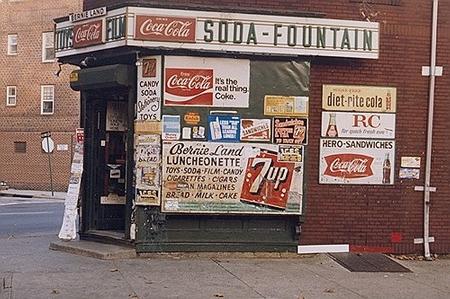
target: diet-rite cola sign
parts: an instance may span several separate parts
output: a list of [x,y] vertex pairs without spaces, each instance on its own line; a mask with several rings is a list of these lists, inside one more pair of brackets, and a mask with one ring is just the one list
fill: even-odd
[[148,16],[138,15],[136,18],[135,39],[151,41],[160,41],[183,42],[188,42],[192,43],[195,42],[196,28],[196,18],[188,18],[164,16]]
[[73,48],[79,48],[86,47],[100,44],[104,43],[104,20],[98,20],[80,24],[73,26]]
[[162,197],[163,201],[162,206],[164,212],[228,213],[291,214],[301,214],[301,208],[303,188],[303,164],[278,161],[277,145],[263,144],[211,143],[190,142],[166,142],[163,144]]
[[170,106],[203,106],[226,107],[238,107],[247,108],[249,104],[249,81],[250,67],[249,60],[243,60],[220,58],[208,58],[168,56],[165,60],[165,65],[164,104]]
[[385,185],[392,185],[394,182],[394,171],[395,141],[390,140],[346,139],[326,139],[321,139],[320,154],[320,183],[327,184],[362,184]]
[[396,119],[395,114],[379,113],[344,112],[322,112],[322,124],[321,137],[334,137],[376,139],[395,139],[395,121]]

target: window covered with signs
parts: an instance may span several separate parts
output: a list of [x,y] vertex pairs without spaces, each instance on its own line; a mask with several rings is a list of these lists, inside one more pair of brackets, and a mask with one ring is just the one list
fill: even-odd
[[15,86],[7,86],[6,99],[6,105],[9,106],[16,106],[17,102],[17,87]]
[[53,32],[44,32],[42,35],[42,62],[54,62],[55,57],[54,44],[54,36]]
[[54,86],[52,85],[45,85],[41,86],[41,114],[44,115],[50,115],[54,113]]
[[[141,59],[138,71],[137,131],[136,143],[137,179],[137,203],[156,204],[159,196],[163,212],[200,213],[283,214],[302,215],[304,160],[304,154],[308,140],[307,136],[309,105],[309,63],[304,61],[269,61],[241,59],[172,56],[159,57],[155,56]],[[161,135],[139,134],[139,128],[150,128],[161,119]],[[161,163],[155,149],[161,139]],[[161,190],[157,186],[161,180]]]
[[9,34],[8,37],[8,46],[7,51],[8,55],[16,55],[17,53],[17,34]]

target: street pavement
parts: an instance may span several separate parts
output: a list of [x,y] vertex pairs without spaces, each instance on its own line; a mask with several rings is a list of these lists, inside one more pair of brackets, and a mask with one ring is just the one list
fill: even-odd
[[9,237],[31,235],[53,234],[57,233],[57,229],[61,225],[64,208],[64,203],[62,200],[35,198],[0,197],[0,238]]
[[[423,261],[399,261],[405,266],[410,269],[412,273],[352,273],[342,267],[325,255],[312,255],[295,258],[232,258],[218,254],[213,257],[197,257],[190,255],[163,255],[146,258],[111,260],[102,260],[48,250],[49,243],[57,239],[56,234],[59,228],[61,203],[24,203],[32,200],[7,199],[0,197],[0,222],[9,213],[28,212],[22,217],[18,215],[8,215],[17,217],[16,225],[14,229],[5,229],[3,225],[12,221],[1,222],[0,251],[0,298],[156,298],[339,298],[450,298],[450,259],[439,259],[431,262]],[[21,226],[17,223],[31,216],[38,222],[41,216],[48,218],[48,224],[37,226],[31,221]],[[29,214],[47,211],[51,214]]]

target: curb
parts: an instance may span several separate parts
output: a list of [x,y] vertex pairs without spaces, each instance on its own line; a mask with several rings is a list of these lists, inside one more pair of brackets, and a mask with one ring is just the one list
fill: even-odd
[[105,260],[124,259],[129,259],[136,258],[136,253],[134,248],[124,247],[120,246],[87,241],[55,241],[50,243],[49,248],[51,250],[63,252],[82,256]]
[[30,198],[37,198],[46,199],[65,200],[65,198],[57,197],[53,196],[53,197],[49,194],[50,195],[38,194],[34,194],[18,193],[14,193],[4,192],[0,191],[0,197],[11,197]]

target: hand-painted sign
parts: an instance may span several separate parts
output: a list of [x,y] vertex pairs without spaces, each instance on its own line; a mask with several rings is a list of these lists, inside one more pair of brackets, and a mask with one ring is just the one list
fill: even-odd
[[137,101],[136,105],[137,121],[161,121],[161,94],[162,90],[161,75],[161,56],[144,57],[137,66]]
[[392,185],[394,182],[394,167],[395,141],[387,140],[342,139],[321,139],[320,156],[320,183],[329,184],[385,184]]
[[241,130],[240,137],[241,141],[250,141],[267,142],[271,142],[271,119],[241,119]]
[[322,124],[321,137],[333,137],[356,138],[392,139],[395,138],[395,121],[396,119],[395,114],[379,113],[346,112],[345,112],[322,112]]
[[157,41],[182,42],[195,42],[196,28],[196,18],[191,18],[164,16],[151,16],[137,15],[136,17],[135,38],[140,40]]
[[[109,11],[106,19],[110,22],[116,19],[123,18],[125,24],[111,28],[123,28],[119,37],[126,37],[124,28],[131,27],[126,38],[122,39],[112,39],[107,42],[114,43],[107,48],[123,46],[153,48],[184,49],[215,52],[285,55],[296,57],[301,56],[323,56],[364,58],[377,59],[379,51],[379,23],[371,22],[317,18],[306,18],[295,16],[284,16],[256,14],[229,13],[206,11],[180,10],[137,7],[127,7]],[[65,21],[57,23],[56,30],[57,57],[78,54],[86,51],[70,51],[72,47],[70,40],[72,22]]]
[[73,48],[79,48],[86,47],[100,44],[104,43],[104,20],[97,20],[91,21],[86,23],[78,24],[73,27]]
[[346,85],[323,85],[322,92],[322,107],[324,110],[345,111],[377,112],[396,112],[396,88],[390,87],[360,86]]
[[301,209],[303,178],[303,165],[299,163],[278,162],[277,146],[268,144],[205,143],[199,142],[165,142],[163,146],[163,181],[162,194],[163,202],[162,209],[166,212],[230,213],[290,214],[301,214]]
[[273,124],[274,128],[274,142],[278,144],[294,144],[298,145],[307,143],[307,119],[303,118],[274,118]]
[[161,163],[160,165],[161,157],[161,139],[160,135],[152,134],[135,135],[135,154],[136,176],[136,205],[160,205],[160,201],[161,171]]
[[222,115],[209,115],[208,118],[209,127],[208,136],[208,140],[212,141],[231,142],[238,142],[240,139],[240,116]]
[[249,85],[250,67],[249,60],[244,60],[220,58],[208,58],[190,57],[168,56],[165,60],[165,71],[164,104],[168,106],[203,106],[226,107],[241,107],[246,108],[249,104]]

